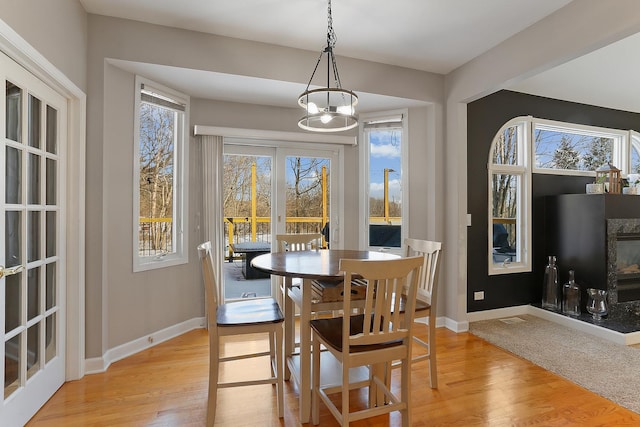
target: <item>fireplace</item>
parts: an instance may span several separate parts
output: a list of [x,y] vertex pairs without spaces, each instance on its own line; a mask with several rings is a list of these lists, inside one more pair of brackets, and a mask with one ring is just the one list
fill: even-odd
[[640,219],[607,219],[607,283],[610,304],[622,304],[634,306],[640,310]]
[[[545,255],[556,255],[560,266],[561,280],[565,282],[569,268],[574,270],[576,282],[580,286],[582,299],[580,321],[595,323],[599,326],[624,334],[640,332],[640,195],[602,194],[566,194],[545,197]],[[607,290],[608,314],[602,321],[595,322],[586,310],[588,288]],[[540,270],[540,283],[542,283],[542,270]],[[545,265],[541,259],[540,265]]]

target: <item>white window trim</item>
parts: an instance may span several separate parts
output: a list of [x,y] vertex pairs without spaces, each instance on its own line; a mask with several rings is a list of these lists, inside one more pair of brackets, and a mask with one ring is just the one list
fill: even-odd
[[624,150],[625,155],[627,156],[628,162],[627,164],[628,166],[626,170],[627,174],[632,173],[631,168],[632,164],[632,150],[635,148],[640,157],[640,132],[633,130],[629,130],[628,135],[629,135],[628,139],[628,143]]
[[[494,137],[489,153],[487,166],[488,176],[488,193],[487,198],[488,226],[488,275],[495,275],[528,272],[532,271],[532,242],[531,215],[532,173],[545,174],[579,176],[595,176],[595,171],[578,171],[542,168],[536,167],[535,162],[534,130],[537,128],[580,133],[593,136],[612,138],[613,142],[612,163],[618,167],[624,176],[629,173],[631,165],[631,154],[632,146],[637,146],[640,154],[640,133],[633,130],[623,130],[576,124],[558,121],[535,118],[530,116],[522,116],[511,119],[502,126]],[[492,183],[491,178],[494,173],[503,173],[521,176],[521,188],[519,188],[519,208],[517,221],[519,221],[518,248],[521,252],[521,261],[516,263],[493,263],[493,240]],[[519,138],[523,137],[522,146],[519,147],[518,159],[519,165],[507,165],[493,164],[493,154],[497,137],[503,133],[505,129],[519,125],[523,126],[524,132],[519,131]]]
[[[359,200],[360,217],[365,219],[360,223],[359,242],[359,248],[363,250],[381,250],[402,255],[403,253],[402,247],[404,242],[408,235],[409,215],[409,173],[408,169],[409,161],[409,142],[408,119],[409,121],[408,109],[400,109],[383,112],[362,114],[359,117],[359,138],[361,142],[359,153],[360,175],[359,179],[361,184],[359,187],[361,188]],[[369,177],[369,170],[370,148],[367,140],[365,137],[365,131],[364,127],[365,123],[378,120],[380,121],[399,118],[397,117],[402,117],[402,130],[401,175],[402,209],[401,246],[398,248],[389,248],[373,247],[369,246],[369,196],[370,192]]]
[[[188,200],[189,152],[189,118],[190,98],[186,95],[140,76],[136,76],[135,83],[134,151],[133,160],[134,164],[133,183],[133,232],[132,236],[133,260],[133,271],[138,272],[188,263],[189,244],[188,239],[188,223],[187,206]],[[179,127],[178,134],[182,136],[182,140],[176,146],[176,156],[174,193],[174,219],[173,223],[175,239],[175,252],[164,256],[143,257],[139,256],[138,247],[138,228],[140,214],[139,209],[140,198],[139,193],[139,146],[140,120],[139,115],[141,99],[141,89],[142,84],[168,96],[185,105],[182,123],[178,123]]]
[[[530,117],[518,117],[506,122],[495,135],[491,145],[487,167],[488,190],[487,199],[487,207],[488,219],[487,224],[488,238],[487,242],[488,248],[488,275],[496,275],[527,272],[532,271],[532,263],[531,196],[531,164],[528,154],[528,146],[531,145],[533,128]],[[505,263],[493,263],[493,220],[492,201],[493,197],[492,186],[492,176],[495,172],[519,176],[517,223],[518,224],[517,245],[521,261]],[[493,164],[493,154],[497,137],[503,133],[506,129],[514,126],[518,127],[518,137],[519,143],[517,149],[518,165]]]
[[[532,132],[539,127],[548,130],[572,132],[585,135],[599,137],[604,137],[613,139],[613,149],[611,162],[625,174],[629,170],[630,158],[630,154],[628,141],[629,131],[570,123],[529,117],[532,123]],[[532,173],[560,175],[583,176],[595,176],[595,171],[585,171],[541,168],[536,166],[535,162],[536,150],[534,142],[534,134],[531,134],[531,143],[529,148],[532,168]]]

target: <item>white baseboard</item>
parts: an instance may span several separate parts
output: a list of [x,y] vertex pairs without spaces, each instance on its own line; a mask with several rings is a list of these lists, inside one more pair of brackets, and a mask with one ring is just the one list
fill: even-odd
[[529,314],[529,309],[530,305],[521,305],[523,306],[518,306],[495,309],[482,311],[474,312],[467,313],[468,322],[472,322],[485,320],[489,320],[507,317],[520,315]]
[[201,317],[188,320],[179,324],[171,326],[162,330],[158,331],[108,350],[102,357],[91,358],[85,360],[85,374],[101,373],[106,371],[110,365],[112,363],[149,348],[190,331],[194,329],[205,328],[205,318]]

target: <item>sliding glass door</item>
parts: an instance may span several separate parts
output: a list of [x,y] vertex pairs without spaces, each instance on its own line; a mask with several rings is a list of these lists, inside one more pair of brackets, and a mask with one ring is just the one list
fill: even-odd
[[[224,292],[226,300],[272,296],[274,292],[269,276],[251,268],[250,259],[258,254],[272,251],[275,235],[281,233],[319,233],[325,231],[326,238],[338,242],[340,236],[331,236],[327,231],[338,226],[337,208],[340,193],[339,150],[332,150],[310,144],[300,147],[284,144],[255,146],[236,142],[224,144],[224,223],[225,235]],[[328,240],[323,240],[323,246],[328,247]]]

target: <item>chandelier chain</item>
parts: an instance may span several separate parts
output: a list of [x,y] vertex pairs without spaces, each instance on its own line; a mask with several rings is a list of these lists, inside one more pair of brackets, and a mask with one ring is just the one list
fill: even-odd
[[334,48],[337,41],[337,37],[333,28],[332,14],[331,5],[331,0],[328,0],[328,7],[327,11],[328,15],[328,19],[327,40],[327,46],[332,49]]

